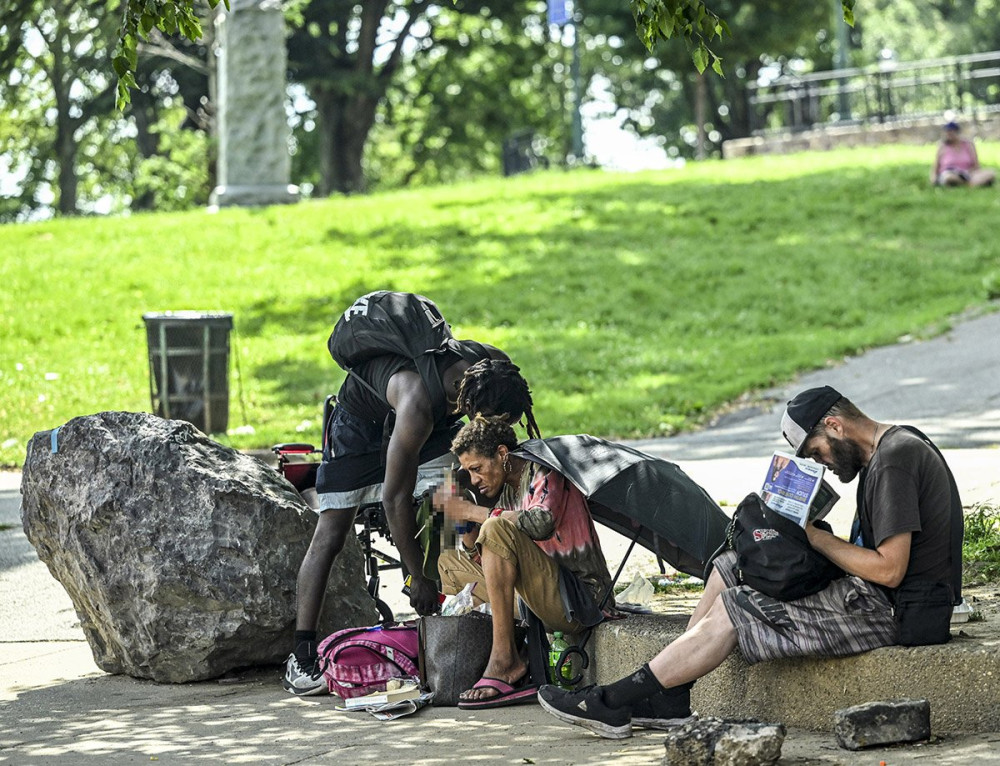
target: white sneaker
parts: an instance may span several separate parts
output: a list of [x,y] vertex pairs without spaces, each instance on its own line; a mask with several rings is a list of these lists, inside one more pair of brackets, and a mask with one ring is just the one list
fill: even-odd
[[290,693],[299,696],[310,696],[330,693],[328,687],[318,662],[314,662],[310,668],[303,669],[294,653],[287,658],[286,669],[282,684],[284,689]]

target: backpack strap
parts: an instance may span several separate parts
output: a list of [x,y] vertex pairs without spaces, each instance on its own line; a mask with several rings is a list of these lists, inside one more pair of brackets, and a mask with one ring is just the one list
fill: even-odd
[[964,518],[963,509],[956,481],[943,455],[935,444],[921,431],[914,426],[903,425],[902,428],[914,434],[932,448],[942,462],[949,480],[951,497],[949,558],[952,570],[952,587],[954,603],[959,604],[962,598],[962,548],[964,533]]
[[346,650],[357,648],[363,648],[393,664],[406,675],[415,676],[420,674],[415,659],[410,657],[402,648],[389,646],[383,643],[358,637],[339,642],[326,656],[326,661],[331,665],[335,665],[339,656]]
[[325,655],[331,645],[336,644],[341,641],[347,640],[351,637],[360,635],[371,630],[371,627],[359,627],[357,628],[349,628],[341,630],[329,635],[318,644],[317,649],[317,653],[321,656]]
[[[435,357],[441,349],[429,350],[412,360],[428,395],[432,408],[432,416],[435,424],[441,421],[447,414],[447,396],[444,390],[442,378],[438,371]],[[348,369],[347,374],[352,377],[392,411],[392,407],[385,395],[380,392],[353,369]],[[483,358],[471,350],[467,349],[458,341],[453,344],[449,342],[446,347],[454,351],[462,358],[473,363]]]
[[[915,427],[901,424],[900,428],[915,435],[931,448],[941,461],[948,477],[951,497],[951,504],[949,524],[949,564],[952,572],[951,581],[954,603],[958,604],[962,598],[962,548],[964,524],[962,505],[956,481],[947,462],[938,448],[924,433]],[[857,490],[857,512],[865,547],[874,547],[874,534],[867,508],[864,504],[864,486],[868,471],[867,466],[860,472]]]

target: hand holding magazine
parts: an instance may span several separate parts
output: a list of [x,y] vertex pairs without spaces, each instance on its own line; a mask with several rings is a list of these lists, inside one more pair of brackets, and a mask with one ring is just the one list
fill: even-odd
[[805,527],[808,522],[823,518],[840,497],[823,478],[825,467],[817,462],[782,452],[774,452],[762,489],[761,498],[768,507]]

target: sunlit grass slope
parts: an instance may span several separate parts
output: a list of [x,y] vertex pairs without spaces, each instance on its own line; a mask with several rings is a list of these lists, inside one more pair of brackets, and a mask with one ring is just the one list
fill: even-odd
[[[545,433],[584,432],[610,436],[657,435],[692,426],[729,400],[867,347],[892,342],[903,334],[933,332],[963,310],[989,305],[983,279],[1000,268],[1000,190],[933,190],[926,182],[932,147],[889,147],[688,165],[680,170],[627,175],[594,171],[558,172],[430,189],[319,201],[278,208],[60,221],[0,228],[0,464],[19,464],[30,435],[79,415],[105,410],[149,410],[149,381],[143,312],[170,310],[222,310],[234,313],[230,426],[251,425],[256,433],[228,437],[239,448],[318,437],[321,399],[343,379],[324,346],[336,317],[358,294],[382,288],[420,292],[435,299],[460,335],[494,343],[509,351],[533,385],[539,421]],[[1000,146],[980,148],[983,164],[1000,164]]]

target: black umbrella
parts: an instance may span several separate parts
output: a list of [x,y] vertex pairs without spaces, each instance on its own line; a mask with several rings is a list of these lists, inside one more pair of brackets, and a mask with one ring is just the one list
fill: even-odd
[[587,497],[595,520],[644,546],[679,571],[702,577],[708,560],[724,541],[729,519],[707,493],[676,465],[629,447],[587,435],[569,435],[525,441],[513,454],[560,472]]

